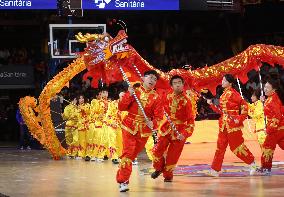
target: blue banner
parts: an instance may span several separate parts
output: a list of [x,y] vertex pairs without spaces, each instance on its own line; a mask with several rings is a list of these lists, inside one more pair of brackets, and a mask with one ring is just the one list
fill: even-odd
[[57,9],[57,0],[0,0],[0,10],[3,9],[24,9],[22,10],[31,9]]
[[179,0],[83,0],[83,9],[88,9],[107,10],[179,10]]
[[[88,10],[94,10],[92,9],[101,10],[179,10],[179,0],[82,0],[82,8]],[[57,0],[0,0],[0,9],[24,9],[22,10],[31,9],[57,9]],[[72,1],[79,1],[77,0],[69,0]]]

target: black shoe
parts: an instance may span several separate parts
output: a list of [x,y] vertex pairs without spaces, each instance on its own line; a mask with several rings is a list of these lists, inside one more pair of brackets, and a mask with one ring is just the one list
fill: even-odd
[[103,160],[107,160],[110,159],[106,156],[104,156]]
[[159,171],[156,170],[156,171],[151,174],[151,178],[154,179],[155,179],[163,172]]
[[85,159],[85,161],[90,161],[91,158],[88,156],[86,156]]
[[118,159],[112,159],[112,163],[115,164],[119,164],[119,163]]
[[164,179],[164,182],[173,182],[173,179]]

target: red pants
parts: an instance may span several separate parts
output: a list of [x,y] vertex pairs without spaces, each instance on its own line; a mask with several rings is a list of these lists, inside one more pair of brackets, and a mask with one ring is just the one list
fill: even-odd
[[261,159],[261,163],[263,168],[270,169],[272,168],[272,162],[274,151],[276,147],[277,143],[281,149],[284,150],[284,130],[280,130],[280,131],[270,134],[267,135],[265,141],[263,145],[263,151]]
[[123,146],[120,165],[118,170],[117,173],[116,179],[118,183],[128,183],[132,170],[132,162],[143,149],[148,139],[148,137],[141,137],[139,132],[135,135],[130,134],[128,131],[122,130]]
[[232,152],[239,158],[247,164],[251,164],[254,160],[254,157],[247,147],[243,144],[244,140],[242,136],[242,131],[240,130],[234,132],[228,133],[227,132],[226,127],[223,132],[219,132],[217,143],[217,148],[212,164],[211,168],[216,171],[220,171],[222,166],[223,161],[227,146],[229,145]]
[[[186,138],[182,141],[178,140],[172,140],[170,134],[169,134],[165,136],[161,136],[158,138],[158,142],[154,147],[152,151],[153,151],[153,167],[158,171],[162,171],[165,179],[172,179],[173,177],[173,172],[174,168],[177,163],[183,149]],[[164,156],[164,155],[167,150],[166,156]]]

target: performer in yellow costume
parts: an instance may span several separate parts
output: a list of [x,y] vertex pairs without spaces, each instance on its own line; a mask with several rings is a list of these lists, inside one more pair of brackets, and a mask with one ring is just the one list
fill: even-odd
[[118,128],[118,101],[109,101],[108,103],[108,107],[107,112],[104,118],[102,144],[106,147],[105,152],[105,156],[106,156],[112,159],[113,164],[119,164],[118,159],[120,155],[118,148],[119,146],[117,141],[119,137],[117,137],[119,131]]
[[71,157],[72,158],[77,156],[78,154],[79,147],[78,134],[78,130],[77,126],[78,122],[78,113],[77,100],[78,99],[74,98],[71,103],[64,108],[63,117],[64,120],[66,120],[65,133],[66,144],[68,145],[67,156]]
[[[103,108],[101,107],[100,106],[100,101],[98,100],[99,96],[98,97],[92,100],[90,105],[89,124],[89,130],[88,141],[90,145],[88,146],[87,147],[87,154],[91,161],[96,161],[97,151],[98,153],[98,148],[99,134],[102,127],[102,123],[99,118],[99,115],[103,112],[99,111]],[[92,147],[91,145],[92,143]]]
[[96,130],[101,129],[101,125],[99,120],[98,122],[98,116],[100,112],[101,114],[100,110],[98,113],[98,108],[99,103],[98,99],[94,99],[90,102],[92,103],[89,105],[90,108],[87,119],[88,119],[89,127],[88,131],[86,133],[86,156],[85,161],[96,161],[97,148],[98,144],[98,140],[97,133],[100,133]]
[[263,104],[259,99],[261,94],[259,90],[255,90],[257,91],[254,91],[252,97],[251,95],[252,104],[249,104],[249,109],[248,113],[250,117],[254,120],[255,124],[255,131],[257,134],[258,141],[260,145],[261,149],[262,147],[266,137],[265,128],[265,122],[264,115]]
[[117,142],[117,132],[118,124],[117,120],[118,106],[118,102],[116,101],[112,101],[107,99],[108,97],[108,92],[106,88],[105,88],[101,90],[100,95],[100,101],[103,105],[103,110],[101,110],[101,115],[100,113],[102,120],[102,128],[99,133],[99,147],[100,147],[97,155],[98,161],[102,161],[102,158],[111,158],[114,164],[118,164],[119,162],[118,161],[119,153],[117,150],[118,145]]
[[[78,156],[82,158],[84,158],[86,155],[87,140],[86,136],[88,135],[89,127],[89,117],[88,119],[90,112],[90,104],[86,103],[85,100],[84,95],[80,94],[78,100],[79,103],[78,108],[79,108],[78,121],[79,147]],[[87,161],[90,158],[86,158]]]
[[106,151],[106,147],[104,141],[104,133],[103,126],[104,118],[107,112],[108,106],[108,102],[107,98],[108,96],[108,92],[106,88],[102,88],[104,89],[101,89],[97,97],[97,99],[93,99],[91,103],[91,113],[94,118],[95,125],[94,134],[95,148],[93,153],[94,157],[91,159],[99,162],[103,162],[104,160],[103,159],[105,155]]

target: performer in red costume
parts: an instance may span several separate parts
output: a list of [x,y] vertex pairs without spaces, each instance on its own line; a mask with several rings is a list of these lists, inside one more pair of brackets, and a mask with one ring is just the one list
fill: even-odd
[[[261,168],[257,170],[259,172],[264,175],[270,175],[272,166],[273,155],[277,144],[278,144],[280,148],[284,150],[284,93],[282,87],[281,89],[280,80],[274,77],[274,78],[269,79],[265,85],[264,90],[266,96],[268,97],[265,102],[264,107],[264,112],[266,119],[266,131],[267,135],[263,145],[261,161]],[[261,99],[264,100],[263,96]]]
[[[137,157],[138,153],[142,151],[148,139],[148,137],[152,135],[152,132],[150,128],[157,129],[158,124],[162,120],[163,116],[163,110],[161,100],[159,96],[154,89],[159,76],[157,72],[153,70],[149,70],[144,73],[143,81],[143,85],[135,90],[130,86],[129,90],[118,103],[118,109],[121,111],[127,111],[128,113],[122,121],[123,148],[119,168],[116,179],[119,184],[119,188],[120,192],[125,192],[129,190],[128,186],[130,177],[132,170],[132,161]],[[135,100],[133,95],[134,91],[140,101],[149,120],[150,121],[146,122],[144,117]]]
[[151,174],[152,179],[156,179],[162,172],[164,177],[164,182],[172,182],[173,178],[173,171],[177,163],[183,149],[185,142],[188,137],[192,135],[193,130],[194,126],[194,117],[191,102],[184,91],[184,79],[180,76],[176,75],[171,78],[170,83],[173,91],[165,97],[164,109],[168,116],[168,120],[165,120],[161,127],[159,135],[158,142],[153,149],[153,165],[156,171]]
[[244,140],[242,136],[243,121],[246,119],[248,112],[248,108],[247,103],[243,100],[238,92],[232,87],[235,81],[234,77],[230,74],[226,74],[223,78],[222,82],[222,86],[224,89],[224,91],[220,98],[220,108],[218,108],[212,104],[212,100],[206,100],[213,110],[221,114],[219,121],[219,133],[217,143],[217,148],[212,164],[211,169],[207,175],[214,176],[218,176],[221,169],[226,149],[229,143],[231,151],[238,157],[246,163],[250,165],[250,175],[254,174],[256,170],[256,166],[254,161],[254,157],[244,143]]

